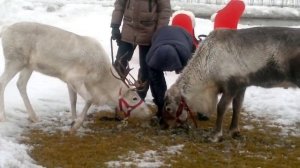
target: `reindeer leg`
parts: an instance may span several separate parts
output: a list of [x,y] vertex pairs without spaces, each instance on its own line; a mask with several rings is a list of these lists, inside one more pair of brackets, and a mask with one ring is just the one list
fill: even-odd
[[80,96],[81,95],[86,101],[86,103],[80,115],[75,120],[72,124],[71,129],[71,133],[74,133],[82,124],[90,107],[92,103],[92,97],[88,91],[84,82],[76,82],[74,86],[75,86],[74,88],[76,89]]
[[229,105],[232,100],[233,96],[230,94],[224,92],[222,96],[220,101],[217,106],[217,116],[216,123],[214,131],[212,135],[209,139],[210,141],[214,142],[218,142],[222,136],[222,128],[223,118],[226,111]]
[[86,116],[87,112],[91,105],[92,104],[91,101],[87,101],[84,107],[82,112],[78,118],[72,123],[71,132],[72,133],[74,133],[82,124]]
[[242,106],[242,105],[244,98],[246,88],[242,88],[244,89],[240,90],[234,98],[232,104],[233,108],[233,112],[232,119],[230,127],[230,134],[233,136],[231,137],[236,137],[240,135],[239,124],[239,116]]
[[20,73],[19,78],[17,82],[17,86],[24,103],[27,111],[28,112],[30,121],[35,122],[39,121],[38,120],[38,119],[35,112],[34,111],[28,97],[27,90],[26,91],[28,81],[32,73],[32,70],[28,69],[29,68],[24,68]]
[[72,121],[76,121],[75,120],[77,117],[76,110],[77,94],[72,87],[68,84],[67,86],[68,86],[69,97],[70,101],[71,109],[72,117]]
[[21,70],[23,65],[22,64],[21,62],[13,62],[7,61],[9,62],[6,62],[4,71],[0,78],[0,122],[3,121],[5,121],[5,116],[4,95],[4,91],[9,81]]

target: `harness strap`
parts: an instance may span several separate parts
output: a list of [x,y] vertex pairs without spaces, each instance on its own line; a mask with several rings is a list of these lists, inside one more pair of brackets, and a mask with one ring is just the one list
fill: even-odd
[[[137,103],[133,105],[129,105],[129,104],[121,95],[121,89],[120,87],[119,94],[119,109],[124,112],[125,119],[126,117],[127,119],[130,115],[132,110],[136,109],[139,106],[143,103],[143,100],[142,99]],[[123,108],[123,104],[125,108],[124,110]],[[126,112],[125,110],[126,108]]]
[[197,123],[193,115],[192,116],[192,111],[191,111],[183,97],[181,97],[181,99],[180,103],[176,112],[176,122],[181,123],[183,122],[179,119],[179,117],[182,113],[184,108],[186,110],[190,116],[191,119],[192,117],[192,120],[196,128],[198,128]]
[[[129,117],[131,113],[131,111],[135,109],[143,103],[143,100],[140,100],[137,104],[133,105],[129,105],[127,101],[123,98],[120,98],[119,100],[119,104],[120,110],[124,112],[125,117]],[[126,110],[126,112],[123,108],[123,104],[125,106]]]

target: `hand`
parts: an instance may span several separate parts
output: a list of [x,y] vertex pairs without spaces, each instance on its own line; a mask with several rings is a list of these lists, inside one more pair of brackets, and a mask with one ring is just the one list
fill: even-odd
[[119,41],[121,38],[121,33],[119,28],[113,27],[112,29],[112,33],[111,31],[112,36],[111,36],[113,40],[115,40]]

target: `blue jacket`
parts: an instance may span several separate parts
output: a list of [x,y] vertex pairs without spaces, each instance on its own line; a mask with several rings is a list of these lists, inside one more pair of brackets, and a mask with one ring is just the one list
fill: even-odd
[[149,67],[156,70],[165,71],[174,71],[178,72],[182,70],[187,63],[187,61],[191,58],[193,50],[193,41],[191,36],[183,29],[179,27],[175,26],[164,26],[155,32],[152,39],[152,44],[150,49],[146,57],[146,62]]

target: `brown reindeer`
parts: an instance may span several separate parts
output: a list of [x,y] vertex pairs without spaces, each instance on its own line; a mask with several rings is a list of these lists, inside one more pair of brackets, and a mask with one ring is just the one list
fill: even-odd
[[[201,45],[196,52],[177,80],[166,93],[166,95],[164,119],[169,126],[174,126],[178,121],[183,122],[187,117],[186,109],[190,109],[192,111],[210,114],[217,111],[217,115],[216,124],[210,140],[213,141],[218,141],[222,135],[222,125],[224,114],[232,102],[233,113],[230,128],[230,133],[234,136],[239,134],[239,129],[238,122],[246,88],[253,85],[269,88],[284,84],[293,84],[293,86],[300,86],[300,29],[295,28],[273,27],[258,27],[238,30],[216,30],[211,33]],[[221,98],[218,103],[218,94],[222,94]],[[189,108],[182,108],[183,104]]]

